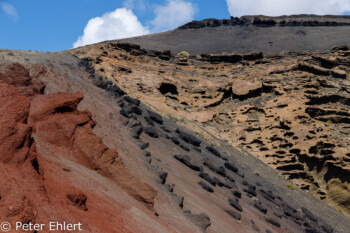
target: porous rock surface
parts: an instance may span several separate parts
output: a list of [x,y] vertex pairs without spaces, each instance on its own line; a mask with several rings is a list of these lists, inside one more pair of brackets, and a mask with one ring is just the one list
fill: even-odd
[[[151,55],[137,56],[124,50],[116,49],[116,42],[106,42],[73,51],[80,57],[88,58],[99,73],[118,85],[133,97],[140,99],[147,105],[162,115],[176,120],[180,124],[197,133],[211,142],[221,145],[217,138],[221,139],[245,152],[251,153],[296,185],[345,213],[350,214],[349,199],[350,146],[349,135],[350,131],[349,90],[350,51],[347,46],[337,47],[327,53],[291,53],[287,55],[268,55],[251,60],[244,60],[245,55],[241,53],[242,60],[228,61],[225,55],[221,61],[216,60],[212,62],[206,58],[214,55],[186,58],[186,65],[177,63],[184,58],[172,55],[168,61]],[[132,68],[132,73],[117,72],[112,68],[121,65]],[[97,65],[95,61],[96,57],[101,57],[102,62]],[[103,51],[107,51],[108,56],[103,56]]]

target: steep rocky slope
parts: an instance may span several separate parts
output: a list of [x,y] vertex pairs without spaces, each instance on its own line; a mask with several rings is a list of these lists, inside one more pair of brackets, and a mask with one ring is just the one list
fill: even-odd
[[[0,54],[1,62],[0,68],[1,124],[1,190],[1,221],[16,221],[45,223],[50,220],[76,222],[82,222],[85,232],[233,232],[346,232],[350,227],[350,222],[347,217],[301,190],[287,188],[286,181],[275,175],[274,171],[249,154],[243,154],[211,133],[206,134],[222,145],[218,147],[149,109],[138,100],[126,95],[119,87],[94,72],[87,59],[81,60],[65,52],[58,54],[1,50]],[[122,49],[110,53],[118,57],[123,57],[130,62],[142,57],[134,57]],[[118,61],[119,77],[133,71],[134,67],[122,66]],[[170,89],[169,99],[174,99],[173,85],[164,85]],[[104,54],[108,51],[97,50]]]
[[79,49],[72,51],[78,56],[92,62],[97,72],[106,77],[133,97],[137,98],[157,112],[168,118],[175,120],[181,125],[214,143],[221,145],[219,138],[234,146],[252,154],[274,169],[281,175],[296,185],[345,213],[350,214],[349,177],[350,160],[349,121],[349,47],[339,47],[328,53],[292,53],[288,55],[270,55],[263,57],[262,53],[214,55],[203,55],[199,57],[175,57],[168,51],[161,52],[147,51],[135,45],[122,43],[108,42]]
[[265,53],[297,52],[310,51],[329,51],[333,46],[346,45],[350,43],[350,16],[327,16],[305,15],[295,15],[293,16],[270,17],[262,16],[244,16],[240,18],[232,17],[228,19],[219,20],[215,19],[209,19],[191,22],[177,29],[167,32],[125,39],[119,41],[128,42],[140,45],[145,49],[156,50],[170,50],[176,54],[181,51],[185,50],[191,54],[214,53],[231,52],[247,53],[253,51],[261,51]]
[[[87,111],[78,111],[77,106],[84,97],[80,92],[71,94],[67,93],[44,94],[45,84],[38,79],[37,75],[31,76],[29,72],[38,72],[35,68],[30,70],[17,63],[0,61],[0,90],[1,110],[0,121],[1,129],[0,133],[1,143],[0,149],[1,159],[1,206],[0,219],[12,223],[19,221],[23,223],[42,223],[47,224],[51,221],[82,223],[84,232],[144,232],[144,221],[140,218],[135,218],[133,212],[138,211],[144,214],[150,225],[150,231],[170,230],[166,225],[152,216],[152,212],[156,191],[150,186],[142,182],[128,172],[116,151],[108,148],[92,131],[96,123],[92,119],[91,113]],[[126,201],[131,206],[125,206]],[[118,228],[113,227],[118,224]]]

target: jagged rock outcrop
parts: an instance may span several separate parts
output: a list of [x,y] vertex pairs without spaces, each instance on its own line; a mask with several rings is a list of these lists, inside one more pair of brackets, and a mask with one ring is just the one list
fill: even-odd
[[[19,221],[26,223],[48,223],[53,220],[61,221],[63,216],[73,221],[79,221],[85,224],[85,232],[125,232],[128,224],[117,220],[112,216],[116,209],[111,207],[118,207],[121,213],[126,211],[122,204],[114,201],[107,203],[98,203],[94,201],[104,199],[99,193],[93,191],[92,187],[96,181],[89,180],[92,184],[82,187],[74,182],[87,182],[83,180],[92,175],[110,181],[104,181],[105,186],[114,184],[124,190],[135,199],[134,203],[138,201],[146,206],[151,215],[155,197],[157,193],[153,188],[132,175],[125,167],[117,151],[109,149],[94,133],[93,129],[96,124],[90,112],[77,110],[77,106],[83,100],[83,95],[79,92],[71,94],[67,93],[43,94],[45,84],[38,79],[31,77],[30,70],[17,63],[0,62],[0,99],[2,103],[0,107],[0,138],[1,196],[1,204],[0,219],[12,223]],[[117,230],[96,217],[96,212],[111,213],[110,217],[105,217],[119,226]],[[74,172],[82,173],[81,177],[73,175]],[[133,230],[141,232],[138,227],[134,225]],[[80,211],[86,212],[83,217]],[[89,225],[95,227],[89,229]]]

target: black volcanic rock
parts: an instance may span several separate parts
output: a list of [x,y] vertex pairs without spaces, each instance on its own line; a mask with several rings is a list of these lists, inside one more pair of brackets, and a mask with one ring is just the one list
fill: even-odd
[[328,51],[335,46],[348,45],[350,34],[350,18],[347,16],[327,16],[305,15],[298,15],[275,17],[260,16],[254,16],[232,17],[229,19],[208,19],[190,22],[172,31],[157,34],[131,38],[120,40],[123,41],[139,44],[144,48],[151,50],[171,50],[172,53],[176,54],[182,51],[188,51],[191,55],[208,54],[237,53],[247,53],[259,51],[265,54],[272,53],[280,53],[284,51],[302,52],[303,51]]
[[215,178],[210,177],[210,176],[209,174],[204,172],[200,172],[199,175],[199,176],[205,180],[209,183],[214,186],[216,186],[217,182],[216,182]]
[[198,184],[205,190],[211,193],[215,192],[214,191],[208,184],[202,181],[199,181]]
[[241,215],[238,213],[232,210],[226,209],[225,208],[225,212],[226,212],[232,217],[237,220],[241,220]]
[[129,132],[130,136],[136,139],[139,139],[139,137],[143,131],[143,127],[142,126],[138,126],[136,127],[130,128],[130,131]]
[[228,201],[230,205],[239,211],[242,212],[243,210],[239,203],[237,203],[239,202],[235,200],[230,198]]
[[138,115],[142,115],[142,110],[137,106],[130,104],[132,105],[129,105],[122,109],[129,115],[132,113],[134,113]]
[[194,146],[199,147],[201,143],[201,141],[195,137],[185,132],[181,131],[179,131],[179,137],[184,141],[188,143],[193,145]]
[[269,217],[265,217],[265,220],[269,223],[277,227],[280,227],[281,225],[278,221],[274,219]]
[[201,170],[201,166],[195,162],[193,161],[192,161],[190,157],[186,155],[174,155],[174,158],[178,160],[182,163],[184,164],[191,169],[195,171],[199,171]]
[[163,122],[162,116],[161,116],[158,114],[154,112],[150,111],[148,111],[149,115],[149,118],[153,120],[155,122],[159,124],[162,124]]
[[128,102],[137,106],[139,106],[140,102],[138,99],[133,98],[129,96],[124,96],[124,100],[127,102]]
[[153,138],[158,138],[159,136],[158,132],[157,131],[154,127],[145,127],[144,130],[144,132],[148,135]]
[[210,160],[206,159],[203,163],[204,165],[214,172],[224,177],[226,177],[226,171],[224,167],[222,166],[217,166],[213,164]]

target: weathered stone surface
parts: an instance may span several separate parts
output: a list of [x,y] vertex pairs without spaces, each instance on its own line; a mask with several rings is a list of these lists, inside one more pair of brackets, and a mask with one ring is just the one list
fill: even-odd
[[242,97],[248,96],[250,95],[254,95],[260,92],[261,92],[263,85],[261,81],[255,80],[254,80],[235,79],[234,78],[232,85],[232,92],[235,96]]

